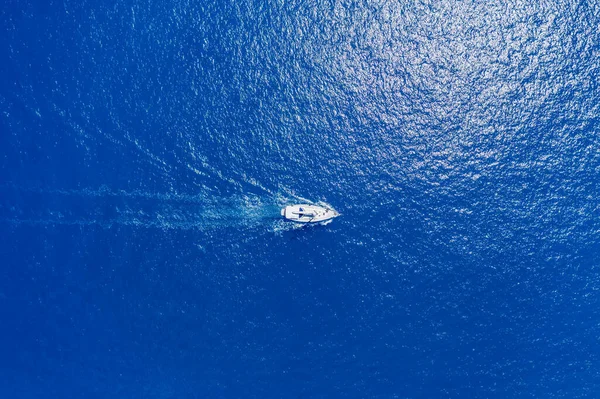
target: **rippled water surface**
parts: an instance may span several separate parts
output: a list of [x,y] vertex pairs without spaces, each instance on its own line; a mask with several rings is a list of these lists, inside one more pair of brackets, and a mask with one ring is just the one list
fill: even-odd
[[[167,0],[158,2],[8,1],[0,10],[0,316],[0,396],[8,398],[220,398],[365,397],[396,398],[595,398],[600,391],[600,118],[600,4],[596,1],[257,1]],[[304,201],[326,201],[343,214],[331,224],[300,227],[279,220],[280,207]]]

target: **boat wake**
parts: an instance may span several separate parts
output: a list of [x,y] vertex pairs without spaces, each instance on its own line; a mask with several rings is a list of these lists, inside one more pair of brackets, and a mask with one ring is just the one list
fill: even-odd
[[289,203],[292,199],[282,196],[254,195],[237,195],[223,198],[206,191],[192,195],[176,193],[158,193],[139,191],[112,190],[107,187],[101,187],[97,189],[44,189],[32,187],[0,186],[0,193],[4,193],[0,201],[0,222],[15,225],[50,226],[54,225],[77,226],[95,226],[107,229],[118,227],[127,227],[148,229],[209,231],[217,229],[239,228],[260,228],[278,233],[290,228],[283,225],[279,215],[280,209],[284,204]]

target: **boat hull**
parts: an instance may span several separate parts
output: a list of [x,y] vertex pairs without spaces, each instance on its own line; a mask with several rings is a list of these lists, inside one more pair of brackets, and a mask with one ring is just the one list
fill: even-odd
[[300,204],[294,205],[287,206],[281,210],[281,215],[287,220],[299,223],[317,223],[327,221],[339,216],[338,212],[332,209],[320,206],[307,204]]

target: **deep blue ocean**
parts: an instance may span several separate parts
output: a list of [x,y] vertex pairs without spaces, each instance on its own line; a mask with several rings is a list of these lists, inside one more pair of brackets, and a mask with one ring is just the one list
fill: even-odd
[[[0,11],[0,398],[600,398],[600,5],[599,1],[451,0],[166,0],[158,1],[5,0]],[[324,201],[343,214],[328,225],[300,226],[282,221],[278,211],[287,204]]]

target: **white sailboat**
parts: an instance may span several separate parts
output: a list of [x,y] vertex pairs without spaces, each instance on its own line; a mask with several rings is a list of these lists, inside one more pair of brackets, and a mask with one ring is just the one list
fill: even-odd
[[296,205],[291,205],[287,206],[281,210],[281,215],[287,220],[302,223],[315,223],[327,221],[339,216],[339,213],[333,209],[317,205],[303,204]]

